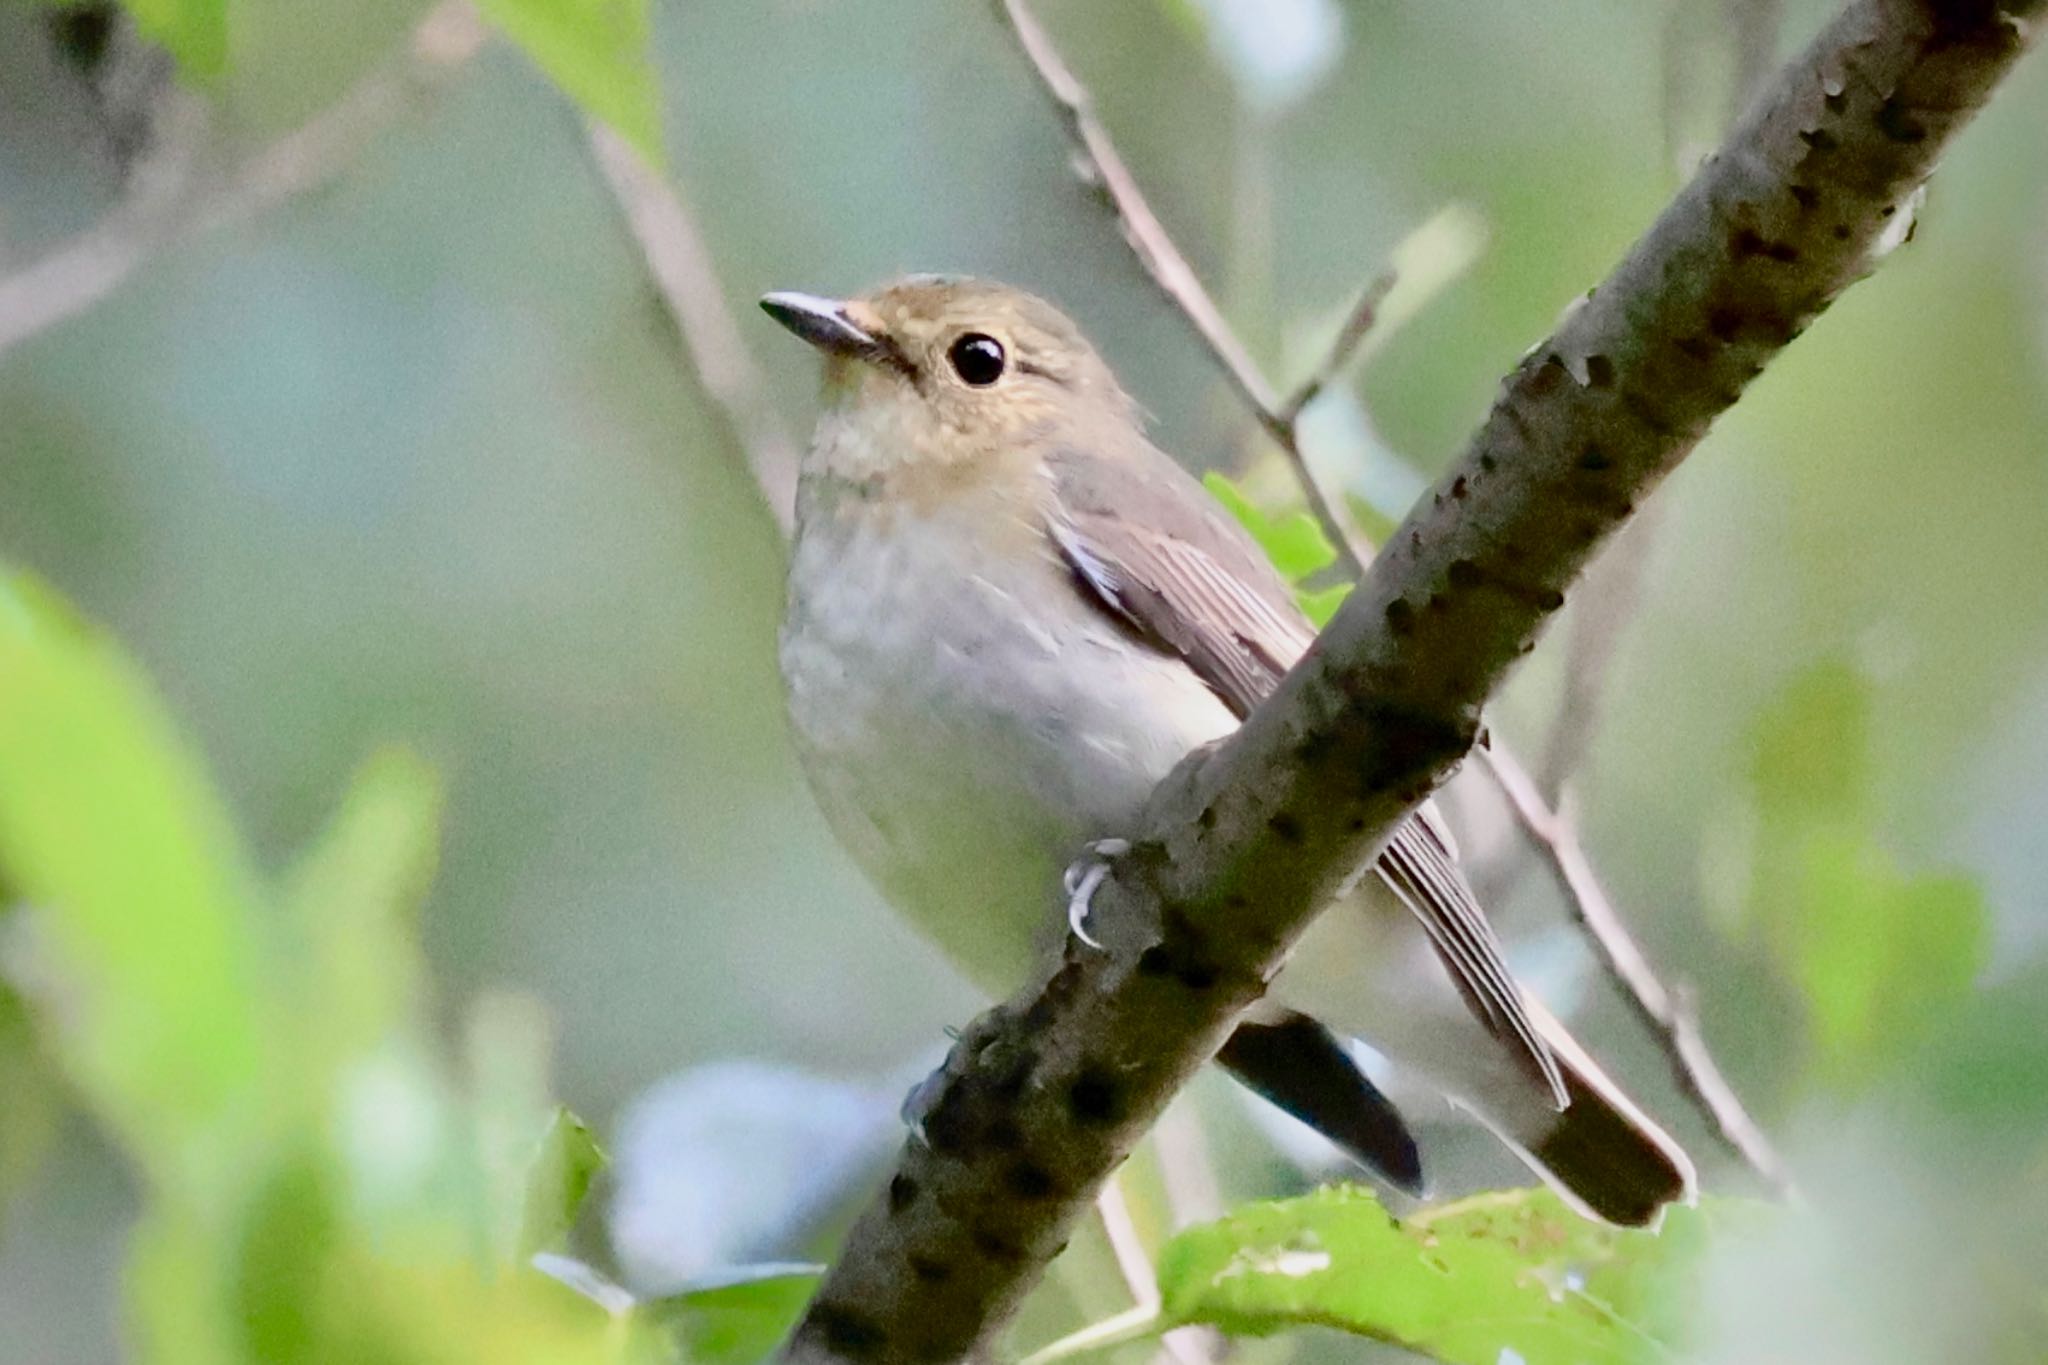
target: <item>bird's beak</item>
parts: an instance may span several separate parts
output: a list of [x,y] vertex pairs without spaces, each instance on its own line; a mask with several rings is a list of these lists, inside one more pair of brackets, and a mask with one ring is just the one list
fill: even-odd
[[853,321],[844,302],[794,291],[778,291],[763,296],[760,305],[769,315],[799,337],[829,354],[875,360],[884,358],[891,349],[882,340]]

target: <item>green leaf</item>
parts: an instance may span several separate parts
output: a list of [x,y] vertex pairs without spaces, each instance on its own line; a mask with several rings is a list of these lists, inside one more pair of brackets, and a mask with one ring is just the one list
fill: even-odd
[[1989,959],[1989,915],[1982,894],[1971,880],[1955,876],[1902,876],[1886,853],[1852,837],[1821,837],[1809,844],[1794,915],[1772,935],[1783,967],[1806,1001],[1816,1065],[1823,1080],[1840,1089],[1853,1089],[1871,1080],[1883,1063],[1901,1055],[1971,995],[1974,981]]
[[558,1106],[529,1173],[519,1243],[520,1258],[525,1261],[538,1252],[562,1245],[573,1227],[596,1176],[604,1169],[608,1159],[585,1124],[568,1109]]
[[1227,476],[1213,470],[1204,476],[1203,485],[1251,534],[1289,584],[1295,584],[1329,566],[1336,558],[1336,551],[1312,515],[1299,511],[1278,517],[1271,517],[1251,501]]
[[1854,667],[1840,660],[1825,660],[1800,673],[1759,717],[1753,730],[1750,778],[1765,816],[1779,820],[1859,819],[1867,806],[1869,787],[1869,688]]
[[141,33],[167,50],[187,74],[202,79],[218,76],[226,69],[229,45],[227,0],[123,0]]
[[1891,1060],[1901,1057],[1967,997],[1989,954],[1989,910],[1974,882],[1955,875],[1909,875],[1873,838],[1869,686],[1849,664],[1829,659],[1805,670],[1761,713],[1753,729],[1751,779],[1756,809],[1752,880],[1747,912],[1779,976],[1797,991],[1805,1007],[1813,1068],[1823,1082],[1843,1092],[1867,1086]]
[[770,1263],[730,1268],[701,1276],[678,1292],[646,1303],[646,1311],[675,1330],[692,1365],[750,1365],[766,1357],[788,1334],[824,1272],[823,1266],[801,1263]]
[[1354,586],[1349,583],[1339,583],[1328,588],[1319,590],[1298,589],[1296,593],[1297,600],[1304,613],[1318,630],[1326,625],[1350,594]]
[[363,765],[330,825],[288,879],[288,919],[302,937],[305,983],[298,996],[315,1062],[311,1079],[323,1085],[331,1069],[370,1051],[392,1032],[409,1025],[423,989],[424,968],[410,925],[432,879],[438,855],[441,789],[433,769],[407,751],[387,748]]
[[479,0],[480,12],[520,47],[582,110],[612,127],[653,165],[663,164],[658,85],[650,56],[649,0]]
[[150,688],[123,653],[30,577],[0,576],[0,877],[26,906],[20,976],[54,1057],[141,1160],[166,1182],[186,1185],[201,1174],[193,1159],[203,1156],[210,1174],[232,1184],[240,1153],[214,1126],[254,1120],[268,1062],[270,1005],[254,878],[198,759],[180,740]]
[[1630,1232],[1588,1222],[1547,1191],[1513,1191],[1480,1196],[1399,1223],[1364,1189],[1332,1187],[1298,1199],[1250,1205],[1219,1222],[1186,1230],[1168,1242],[1158,1259],[1165,1327],[1204,1322],[1235,1335],[1263,1335],[1308,1324],[1332,1327],[1405,1347],[1457,1365],[1494,1365],[1510,1350],[1528,1365],[1601,1365],[1664,1359],[1686,1325],[1670,1304],[1686,1301],[1681,1288],[1707,1243],[1706,1215],[1695,1209],[1672,1209],[1660,1232]]
[[[0,1218],[10,1205],[13,1193],[33,1175],[55,1134],[59,1110],[55,1080],[35,1045],[32,1022],[19,995],[0,984],[0,1098],[0,1182]],[[5,905],[0,903],[0,932],[5,932]],[[4,1222],[0,1222],[0,1236],[5,1234]]]

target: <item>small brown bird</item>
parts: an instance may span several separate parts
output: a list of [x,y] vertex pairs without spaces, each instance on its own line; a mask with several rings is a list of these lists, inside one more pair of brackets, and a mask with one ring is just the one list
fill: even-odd
[[[1092,845],[1129,831],[1153,786],[1189,752],[1230,732],[1308,648],[1314,632],[1258,547],[1188,474],[1144,437],[1137,408],[1072,322],[1038,297],[975,279],[913,276],[849,301],[771,293],[763,308],[826,355],[826,404],[803,467],[781,660],[796,740],[816,796],[840,839],[887,897],[985,991],[1004,998],[1025,983],[1068,926],[1061,877]],[[1633,1105],[1548,1012],[1512,979],[1436,808],[1423,806],[1340,903],[1326,911],[1219,1059],[1249,1086],[1322,1131],[1399,1188],[1419,1192],[1421,1165],[1406,1124],[1357,1068],[1344,1038],[1359,1038],[1481,1120],[1584,1211],[1619,1224],[1649,1224],[1666,1203],[1692,1198],[1693,1169],[1680,1148]]]

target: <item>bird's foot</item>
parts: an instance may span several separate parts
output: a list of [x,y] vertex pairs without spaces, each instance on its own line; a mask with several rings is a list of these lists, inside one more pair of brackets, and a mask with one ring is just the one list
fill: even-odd
[[1130,852],[1132,846],[1124,839],[1110,838],[1092,842],[1087,847],[1084,855],[1069,866],[1063,875],[1063,885],[1068,898],[1068,925],[1074,936],[1089,947],[1101,950],[1104,946],[1088,932],[1093,896],[1114,869],[1113,860]]
[[958,1032],[947,1030],[954,1043],[942,1065],[913,1086],[905,1096],[899,1109],[899,1117],[920,1146],[930,1147],[927,1126],[941,1106],[951,1083],[973,1069],[985,1048],[999,1036],[1010,1014],[1008,1006],[999,1004],[983,1012]]

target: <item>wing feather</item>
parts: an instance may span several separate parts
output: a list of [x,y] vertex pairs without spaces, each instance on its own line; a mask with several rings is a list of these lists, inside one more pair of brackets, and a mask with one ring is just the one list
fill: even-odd
[[[1067,453],[1053,462],[1056,496],[1047,529],[1086,595],[1148,641],[1183,660],[1241,719],[1265,698],[1312,644],[1315,634],[1283,581],[1248,536],[1196,486],[1161,490],[1144,483],[1152,465]],[[1563,1109],[1566,1094],[1557,1064],[1503,961],[1501,947],[1457,862],[1454,847],[1432,804],[1401,825],[1375,869],[1417,918],[1473,1011],[1496,1035],[1512,1044]],[[1166,456],[1151,454],[1177,478],[1186,479]]]

